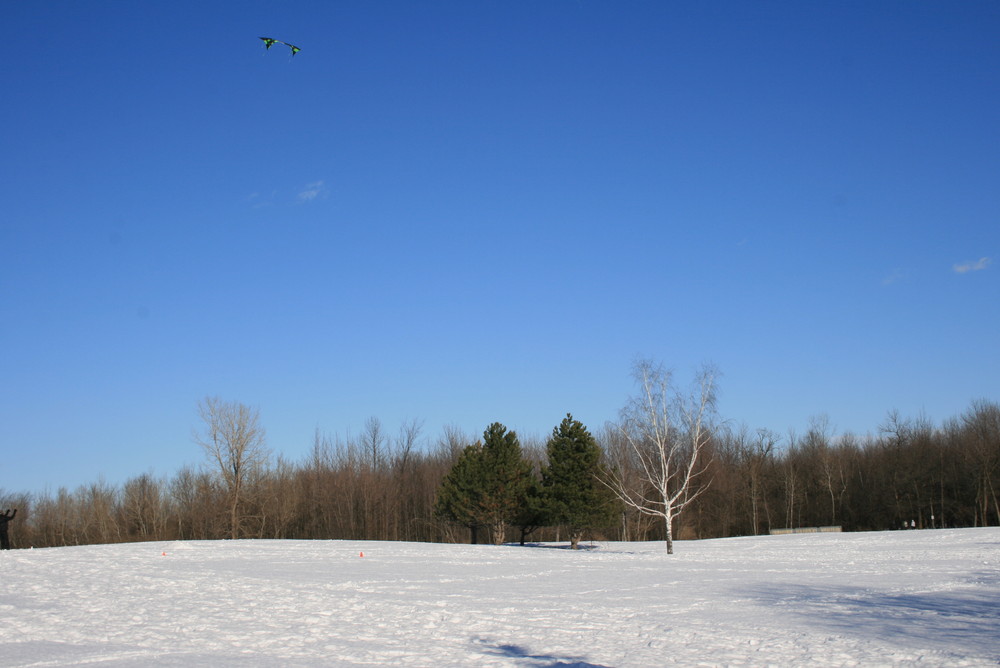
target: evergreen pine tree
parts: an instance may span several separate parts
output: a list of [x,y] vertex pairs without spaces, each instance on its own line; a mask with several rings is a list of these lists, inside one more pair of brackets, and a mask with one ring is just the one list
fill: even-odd
[[499,423],[493,423],[484,432],[482,456],[482,476],[483,484],[480,506],[484,523],[489,529],[495,544],[503,544],[507,525],[515,522],[520,512],[532,478],[531,463],[525,460],[516,433]]
[[469,528],[471,532],[471,542],[476,545],[478,537],[478,528],[482,524],[481,509],[483,482],[483,450],[480,442],[465,447],[443,480],[437,494],[434,513],[438,517]]
[[584,425],[568,414],[561,424],[553,430],[553,434],[547,444],[548,465],[542,469],[542,483],[549,523],[568,527],[572,548],[576,550],[585,529],[610,525],[614,522],[617,509],[616,496],[597,478],[601,471],[601,449],[594,438]]
[[548,511],[546,505],[546,500],[541,486],[533,472],[524,491],[517,513],[512,522],[513,526],[520,531],[520,544],[524,545],[529,535],[537,529],[548,525]]

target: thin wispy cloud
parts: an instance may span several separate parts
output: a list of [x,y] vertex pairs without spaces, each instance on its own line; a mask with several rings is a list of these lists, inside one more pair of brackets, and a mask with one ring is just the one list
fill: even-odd
[[272,205],[276,192],[272,191],[269,195],[263,195],[258,192],[251,193],[247,198],[247,202],[254,208],[260,208],[270,206]]
[[988,257],[983,257],[978,260],[966,262],[954,265],[953,269],[956,273],[963,274],[971,272],[984,270],[992,263],[992,259]]
[[298,202],[308,202],[324,198],[327,196],[329,189],[325,186],[323,181],[321,180],[306,185],[298,194],[297,198]]
[[883,278],[881,282],[883,286],[887,286],[897,282],[904,278],[905,274],[902,270],[897,268],[893,270],[890,274]]

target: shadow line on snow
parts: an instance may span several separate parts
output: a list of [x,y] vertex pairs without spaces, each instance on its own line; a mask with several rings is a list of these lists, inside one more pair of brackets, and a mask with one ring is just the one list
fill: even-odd
[[552,654],[534,653],[522,645],[493,643],[480,639],[474,639],[475,643],[484,654],[491,656],[519,659],[529,663],[524,664],[541,668],[611,668],[608,666],[587,662],[578,657],[565,656],[561,657]]
[[[531,542],[526,542],[523,547],[542,549],[569,550],[573,550],[569,543],[563,544]],[[587,551],[599,549],[599,546],[595,544],[586,545],[581,542],[578,546],[577,551]]]
[[994,583],[988,581],[986,586],[977,586],[955,591],[901,593],[881,592],[860,587],[840,586],[778,585],[749,591],[759,602],[779,608],[787,608],[790,614],[813,626],[834,630],[847,636],[877,638],[891,641],[904,647],[928,647],[947,652],[988,656],[993,660],[1000,659],[1000,639],[995,632],[1000,620],[1000,596]]

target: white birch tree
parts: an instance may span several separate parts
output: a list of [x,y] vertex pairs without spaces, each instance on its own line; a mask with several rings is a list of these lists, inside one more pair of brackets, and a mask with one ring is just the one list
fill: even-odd
[[619,427],[627,443],[632,467],[638,471],[638,484],[619,466],[612,468],[603,479],[623,503],[644,514],[661,518],[664,523],[667,554],[673,554],[673,530],[676,517],[707,487],[695,488],[694,482],[708,468],[705,453],[711,437],[715,405],[715,381],[718,374],[715,368],[705,365],[696,376],[696,389],[688,396],[673,387],[671,373],[650,360],[641,360],[634,365],[633,374],[640,391],[623,410]]

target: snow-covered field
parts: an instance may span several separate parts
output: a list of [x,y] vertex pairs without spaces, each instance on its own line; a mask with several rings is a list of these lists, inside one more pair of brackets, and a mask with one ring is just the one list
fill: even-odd
[[556,545],[524,547],[328,541],[231,541],[147,543],[0,552],[0,666],[348,666],[371,665],[458,666],[872,665],[985,666],[1000,663],[1000,529],[982,529],[776,536],[677,543],[675,556],[665,556],[661,543],[599,543],[577,553]]

